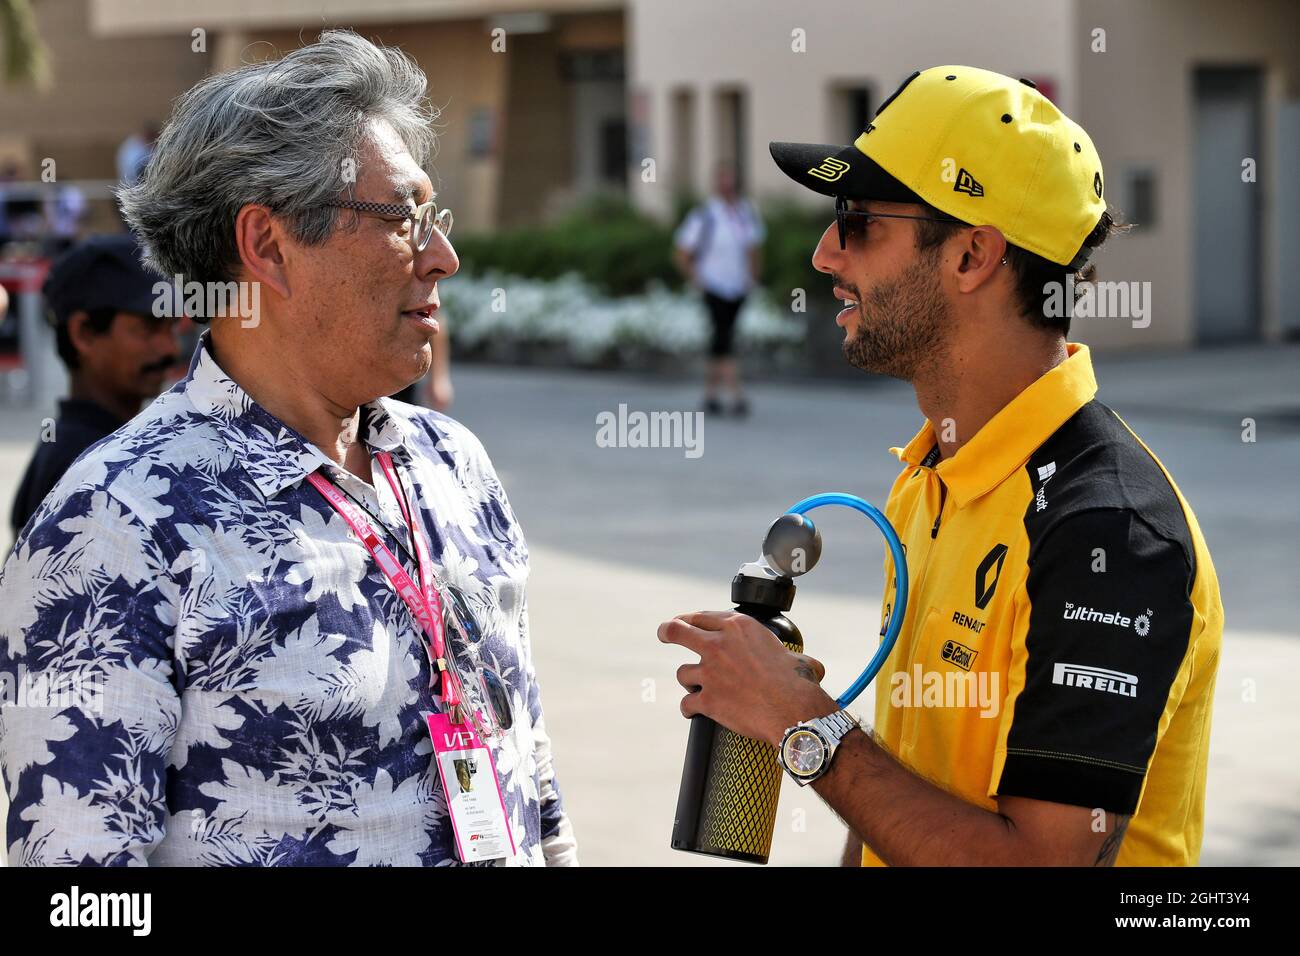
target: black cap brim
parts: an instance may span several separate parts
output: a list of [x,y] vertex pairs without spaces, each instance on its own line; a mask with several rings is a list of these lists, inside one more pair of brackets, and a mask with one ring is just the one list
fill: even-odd
[[804,187],[827,196],[841,196],[847,199],[905,203],[923,203],[922,199],[854,146],[782,142],[770,142],[769,149],[772,157],[783,173]]

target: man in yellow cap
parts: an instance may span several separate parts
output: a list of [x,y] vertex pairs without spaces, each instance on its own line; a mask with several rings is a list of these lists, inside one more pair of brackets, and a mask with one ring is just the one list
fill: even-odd
[[[821,689],[818,662],[790,653],[762,625],[739,613],[684,614],[660,626],[659,639],[697,651],[701,662],[680,667],[684,715],[704,713],[737,732],[773,744],[787,773],[814,788],[851,828],[846,861],[874,865],[1194,865],[1201,845],[1211,705],[1223,620],[1216,575],[1195,517],[1163,466],[1113,411],[1099,401],[1087,347],[1067,341],[1070,313],[1057,307],[1114,225],[1105,205],[1103,168],[1089,137],[1028,82],[969,67],[944,66],[912,74],[850,147],[773,142],[773,159],[793,179],[836,200],[836,220],[817,245],[813,265],[832,277],[850,363],[911,382],[927,422],[897,454],[903,464],[885,509],[906,548],[909,594],[897,644],[877,681],[874,728],[868,731]],[[886,559],[884,622],[894,613],[893,568]]]

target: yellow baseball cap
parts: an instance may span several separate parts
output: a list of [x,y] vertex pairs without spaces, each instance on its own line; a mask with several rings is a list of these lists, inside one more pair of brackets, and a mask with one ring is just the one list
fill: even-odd
[[996,226],[1010,243],[1071,269],[1082,268],[1092,250],[1083,245],[1105,211],[1102,164],[1088,134],[1026,80],[967,66],[941,66],[914,73],[883,103],[864,132],[850,146],[773,142],[769,150],[780,168],[794,180],[819,193],[851,199],[927,204],[967,224]]

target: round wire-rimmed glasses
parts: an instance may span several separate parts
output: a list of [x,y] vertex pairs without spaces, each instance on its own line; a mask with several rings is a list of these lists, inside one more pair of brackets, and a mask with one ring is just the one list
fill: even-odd
[[327,205],[336,208],[348,209],[380,216],[387,219],[412,221],[411,241],[413,249],[418,252],[426,249],[435,229],[445,237],[449,236],[454,220],[452,211],[447,208],[439,209],[434,201],[430,200],[413,208],[409,205],[352,200],[341,200]]

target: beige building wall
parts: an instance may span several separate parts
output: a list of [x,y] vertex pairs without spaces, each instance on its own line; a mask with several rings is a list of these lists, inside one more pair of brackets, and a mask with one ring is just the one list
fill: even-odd
[[162,121],[169,113],[171,100],[207,73],[210,56],[192,51],[188,34],[161,37],[104,39],[91,31],[89,0],[35,0],[36,25],[48,52],[52,83],[46,91],[0,85],[0,150],[23,156],[23,178],[39,176],[41,159],[54,158],[59,179],[116,179],[115,154],[120,143],[150,120]]
[[104,35],[186,32],[197,26],[212,29],[276,29],[291,25],[304,25],[426,22],[447,19],[462,19],[509,14],[597,12],[623,9],[622,0],[92,0],[96,30]]
[[[91,0],[96,28],[124,45],[175,41],[145,40],[150,33],[167,32],[188,44],[193,29],[203,28],[211,54],[211,68],[216,72],[281,54],[315,39],[329,25],[346,26],[378,42],[400,47],[414,58],[429,78],[429,98],[440,111],[438,147],[430,170],[441,201],[455,210],[458,232],[473,232],[537,220],[563,201],[574,172],[572,96],[560,73],[558,58],[569,51],[622,50],[623,18],[619,4],[603,0],[444,0],[345,2],[338,0],[287,0],[274,4],[225,0],[221,3],[155,2],[151,0]],[[545,12],[541,32],[529,32],[530,25],[511,15]],[[504,52],[494,45],[496,27],[504,27]]]
[[[1109,181],[1106,198],[1113,204],[1125,204],[1123,184],[1127,167],[1155,169],[1158,219],[1154,227],[1119,238],[1098,256],[1100,278],[1151,282],[1153,312],[1150,328],[1136,329],[1124,321],[1096,320],[1087,324],[1087,339],[1104,348],[1194,345],[1194,124],[1193,71],[1198,65],[1256,65],[1265,69],[1265,100],[1262,111],[1264,151],[1259,159],[1263,245],[1263,338],[1275,338],[1280,334],[1278,291],[1281,269],[1294,269],[1295,249],[1285,254],[1274,240],[1278,177],[1291,176],[1294,157],[1276,157],[1283,163],[1271,162],[1273,126],[1279,104],[1300,99],[1300,5],[1291,0],[1244,0],[1231,4],[1207,0],[1093,0],[1079,7],[1073,34],[1079,67],[1080,121],[1090,133],[1102,157]],[[1106,30],[1106,53],[1090,53],[1091,30],[1098,27]]]
[[[656,182],[646,184],[638,174],[643,156],[633,155],[632,197],[641,208],[666,215],[672,208],[679,152],[675,144],[673,100],[684,92],[693,93],[695,140],[691,170],[695,191],[703,190],[724,146],[713,132],[723,124],[720,107],[727,91],[744,90],[748,118],[745,151],[751,191],[761,197],[787,197],[806,202],[816,201],[780,173],[768,156],[768,141],[845,142],[836,91],[849,86],[870,85],[876,106],[913,70],[953,62],[1055,81],[1058,101],[1069,111],[1075,96],[1071,0],[988,0],[972,6],[944,0],[913,0],[907,3],[866,3],[861,0],[821,0],[810,5],[780,0],[628,0],[629,90],[647,126],[638,145],[656,162]],[[794,30],[802,30],[806,52],[793,52]]]
[[[1097,258],[1100,279],[1151,282],[1152,324],[1136,329],[1128,319],[1076,319],[1072,335],[1103,349],[1195,345],[1193,173],[1195,110],[1193,87],[1194,67],[1219,64],[1261,66],[1265,73],[1260,179],[1262,279],[1261,335],[1273,339],[1300,323],[1284,283],[1295,257],[1285,217],[1300,218],[1300,210],[1280,210],[1272,201],[1292,163],[1276,146],[1279,110],[1295,112],[1300,84],[1300,5],[1291,0],[1143,0],[1053,0],[1032,4],[994,0],[973,6],[950,0],[917,0],[903,4],[827,0],[804,7],[776,0],[718,0],[702,6],[688,0],[629,0],[630,92],[644,127],[635,139],[631,188],[634,201],[645,210],[666,216],[683,181],[701,193],[724,146],[718,132],[730,121],[719,109],[729,91],[744,90],[748,120],[743,149],[752,193],[761,198],[788,198],[815,206],[821,200],[781,176],[767,154],[769,140],[846,143],[835,93],[836,87],[869,85],[873,109],[914,69],[953,62],[1055,82],[1055,101],[1091,133],[1105,164],[1108,201],[1123,208],[1127,169],[1144,166],[1155,172],[1159,218],[1157,226],[1115,239]],[[655,182],[643,182],[637,162],[645,156],[656,160]],[[1095,28],[1106,30],[1107,52],[1091,52]],[[806,53],[792,52],[792,30],[803,29]]]
[[[413,57],[427,76],[430,101],[440,110],[437,145],[430,171],[440,202],[452,208],[456,215],[457,231],[486,229],[495,223],[498,212],[500,133],[508,81],[509,57],[491,52],[491,38],[485,20],[433,22],[358,26],[358,32],[374,41],[400,47]],[[219,33],[224,67],[280,55],[316,39],[321,28],[292,30],[232,30]],[[497,130],[498,145],[490,154],[477,158],[469,154],[469,130],[471,119],[480,110],[488,111]]]

